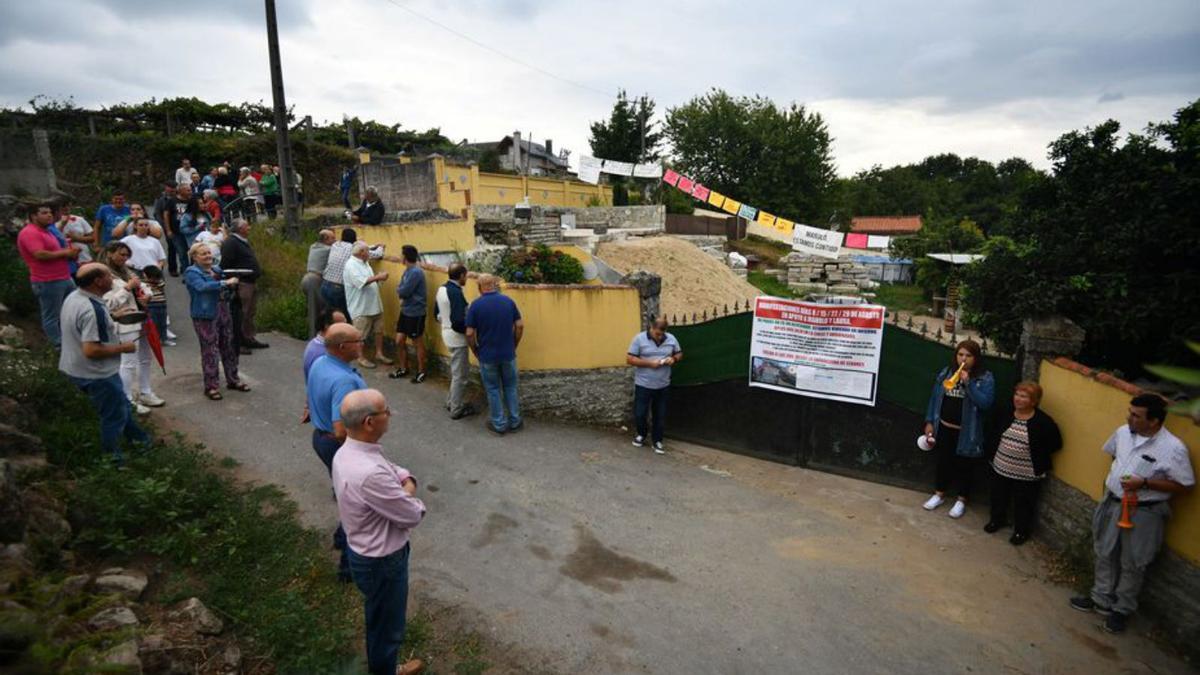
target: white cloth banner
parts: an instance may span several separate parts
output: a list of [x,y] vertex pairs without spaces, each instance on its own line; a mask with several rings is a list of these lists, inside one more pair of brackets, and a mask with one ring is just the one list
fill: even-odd
[[867,249],[882,249],[887,250],[890,246],[890,236],[876,235],[869,235],[868,238]]
[[756,298],[751,339],[750,385],[798,395],[873,406],[876,398],[885,308],[877,305],[830,305],[764,296]]
[[602,165],[602,160],[589,156],[581,155],[579,161],[579,166],[577,174],[580,181],[592,184],[598,184]]
[[838,257],[843,238],[842,233],[835,231],[822,229],[796,223],[792,232],[793,242],[793,250],[804,253],[834,259]]
[[603,160],[603,164],[602,171],[611,174],[625,176],[631,176],[634,168],[634,164],[627,162],[623,162],[612,160]]
[[663,174],[663,168],[661,164],[657,163],[644,163],[636,164],[633,168],[632,177],[643,178],[660,179]]

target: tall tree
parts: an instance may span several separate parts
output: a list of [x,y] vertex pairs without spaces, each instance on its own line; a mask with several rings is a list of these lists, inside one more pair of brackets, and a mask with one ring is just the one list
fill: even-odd
[[629,162],[639,162],[657,160],[660,156],[658,151],[663,135],[657,128],[658,124],[654,119],[655,102],[645,95],[630,100],[623,89],[619,93],[608,120],[591,123],[590,146],[594,157]]
[[825,215],[826,202],[835,177],[830,148],[831,138],[822,116],[794,103],[784,109],[760,96],[735,98],[721,90],[716,89],[668,111],[664,129],[680,168],[709,187],[775,214],[802,221],[820,223]]

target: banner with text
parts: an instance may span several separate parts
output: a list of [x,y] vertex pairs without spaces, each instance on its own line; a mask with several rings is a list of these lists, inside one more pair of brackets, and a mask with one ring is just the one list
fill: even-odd
[[801,224],[795,223],[792,230],[793,250],[807,254],[837,259],[844,236],[839,232],[817,228]]
[[877,305],[830,305],[764,296],[756,298],[751,339],[750,385],[799,395],[873,406],[876,398],[885,308]]

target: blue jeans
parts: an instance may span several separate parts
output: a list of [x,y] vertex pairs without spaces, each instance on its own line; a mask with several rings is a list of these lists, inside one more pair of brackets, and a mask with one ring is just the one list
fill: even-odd
[[47,337],[57,350],[61,345],[60,313],[66,297],[76,288],[72,280],[59,280],[44,282],[31,282],[32,290],[39,303],[41,323]]
[[398,653],[405,634],[408,590],[408,568],[410,545],[406,544],[403,548],[387,556],[375,558],[360,555],[350,550],[350,565],[355,585],[364,596],[366,645],[368,669],[372,675],[395,675]]
[[348,310],[345,291],[344,287],[327,281],[322,281],[320,289],[321,296],[327,307],[341,311],[347,318],[348,323],[353,320]]
[[166,303],[158,303],[152,302],[147,304],[147,311],[157,330],[161,340],[166,341],[167,321],[167,307]]
[[189,243],[186,236],[177,230],[166,237],[168,246],[168,269],[171,274],[182,273],[190,264],[188,253]]
[[[342,443],[336,439],[333,435],[320,431],[314,427],[312,437],[312,448],[331,474],[332,461]],[[346,542],[346,536],[340,521],[333,535],[333,547],[341,552],[338,569],[339,577],[349,577],[350,569],[347,553],[349,549]]]
[[480,364],[481,377],[488,401],[491,421],[496,430],[503,431],[519,427],[522,421],[520,415],[518,395],[518,374],[515,358],[507,361]]
[[134,419],[130,402],[126,396],[119,374],[114,374],[105,378],[92,379],[69,377],[71,381],[89,396],[100,417],[102,449],[113,457],[118,463],[123,460],[119,440],[122,435],[130,442],[149,446],[150,439],[146,432],[139,427]]
[[637,435],[643,438],[647,437],[648,427],[648,417],[652,417],[652,442],[662,442],[664,431],[664,420],[666,409],[668,387],[653,389],[635,385],[634,417]]

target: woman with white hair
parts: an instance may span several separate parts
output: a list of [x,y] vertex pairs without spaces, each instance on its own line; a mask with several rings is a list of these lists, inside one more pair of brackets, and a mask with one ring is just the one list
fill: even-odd
[[223,365],[228,389],[247,392],[251,388],[239,379],[238,370],[239,353],[233,339],[232,322],[224,291],[235,288],[239,282],[237,278],[224,279],[221,269],[213,264],[212,249],[205,243],[196,243],[187,251],[193,264],[184,271],[184,281],[190,296],[190,313],[200,347],[205,396],[211,400],[221,400],[219,367]]
[[241,191],[242,197],[248,202],[252,203],[253,206],[246,205],[243,212],[246,218],[252,218],[261,210],[262,198],[261,188],[259,182],[253,175],[249,167],[241,167],[239,171],[238,185]]

